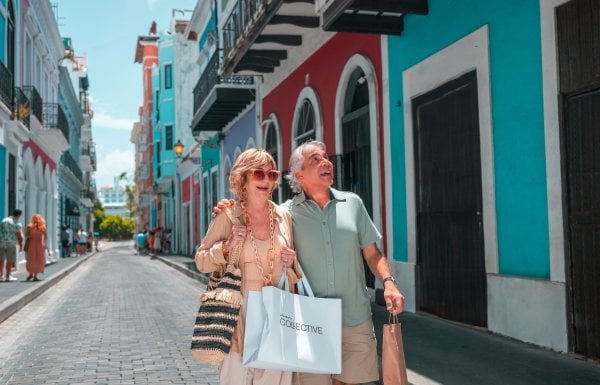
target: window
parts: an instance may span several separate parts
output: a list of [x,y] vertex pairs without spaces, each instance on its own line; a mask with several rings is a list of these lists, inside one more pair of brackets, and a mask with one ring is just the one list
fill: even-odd
[[171,125],[166,125],[165,130],[165,149],[168,150],[172,150],[173,148],[173,126]]
[[294,138],[297,147],[298,146],[307,141],[316,139],[316,121],[314,108],[309,99],[304,99],[300,108],[298,115],[298,120],[296,134]]
[[214,168],[211,172],[211,179],[212,197],[211,195],[212,200],[212,204],[211,208],[217,206],[219,196],[218,193],[218,177],[217,168]]
[[15,12],[13,2],[12,0],[9,0],[8,9],[8,23],[7,27],[6,48],[6,60],[7,66],[12,75],[14,80],[15,66]]
[[167,64],[164,68],[165,72],[164,76],[165,84],[165,89],[171,89],[172,87],[172,66],[171,64]]

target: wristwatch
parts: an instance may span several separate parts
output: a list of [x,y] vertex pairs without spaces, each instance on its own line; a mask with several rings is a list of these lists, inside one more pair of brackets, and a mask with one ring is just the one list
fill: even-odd
[[390,281],[396,285],[396,282],[393,276],[389,276],[387,277],[382,280],[382,284],[385,285],[386,282]]

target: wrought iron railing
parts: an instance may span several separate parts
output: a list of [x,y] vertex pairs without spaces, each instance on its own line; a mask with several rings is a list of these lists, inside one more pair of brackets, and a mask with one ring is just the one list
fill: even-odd
[[83,174],[79,166],[72,156],[69,151],[65,151],[62,156],[61,159],[62,164],[66,166],[75,176],[82,184],[83,182]]
[[259,12],[263,12],[268,0],[238,0],[238,1],[226,22],[223,29],[223,52],[224,56],[229,55],[230,51],[236,47],[236,43],[239,37],[242,36],[247,26],[251,23],[253,19]]
[[24,86],[23,91],[29,100],[31,104],[31,110],[32,114],[38,118],[38,121],[42,122],[43,114],[42,115],[43,107],[43,103],[42,98],[37,90],[34,86]]
[[9,69],[0,61],[0,99],[8,109],[12,112],[13,110],[13,98],[14,94],[13,85],[13,76]]
[[198,110],[213,88],[217,85],[223,84],[234,85],[250,85],[254,84],[254,78],[251,76],[242,76],[238,75],[222,76],[218,76],[219,64],[219,58],[218,53],[214,53],[208,64],[197,83],[194,89],[194,112]]
[[55,103],[43,103],[43,126],[48,129],[59,129],[63,134],[68,142],[69,138],[69,129],[68,122],[62,108],[59,104]]
[[30,127],[31,103],[21,88],[15,86],[15,101],[14,114],[16,119],[23,123],[23,125],[29,129]]

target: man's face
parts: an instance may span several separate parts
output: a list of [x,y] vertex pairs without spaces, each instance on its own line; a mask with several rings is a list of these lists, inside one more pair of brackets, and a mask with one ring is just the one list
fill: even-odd
[[316,146],[307,146],[304,151],[304,160],[302,169],[296,172],[296,177],[300,182],[302,186],[306,191],[316,187],[329,188],[333,183],[333,164],[329,161],[328,156],[324,150]]

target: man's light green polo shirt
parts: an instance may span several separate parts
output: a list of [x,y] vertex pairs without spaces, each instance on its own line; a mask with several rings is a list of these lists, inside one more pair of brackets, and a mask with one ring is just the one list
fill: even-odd
[[330,200],[322,210],[313,200],[308,199],[303,192],[283,204],[292,214],[295,249],[298,258],[316,297],[342,298],[342,315],[344,327],[355,326],[365,322],[371,315],[370,299],[366,287],[362,252],[362,248],[374,243],[380,239],[381,235],[370,218],[362,201],[356,194],[332,189]]

